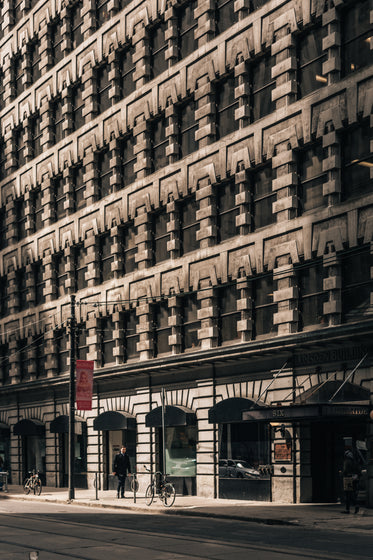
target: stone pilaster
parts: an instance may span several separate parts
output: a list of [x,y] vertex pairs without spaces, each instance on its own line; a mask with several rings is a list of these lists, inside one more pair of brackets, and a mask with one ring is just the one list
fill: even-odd
[[197,105],[197,109],[195,115],[195,119],[198,124],[198,129],[196,132],[195,138],[199,144],[199,148],[202,148],[212,143],[216,136],[215,113],[215,102],[214,87],[207,75],[205,75],[197,81],[197,87],[194,94],[194,98]]
[[235,181],[237,192],[235,199],[236,206],[238,206],[239,212],[236,218],[236,226],[240,235],[246,235],[251,231],[252,227],[251,199],[251,194],[249,188],[249,184],[248,175],[245,169],[242,167],[235,175]]
[[237,288],[239,295],[237,302],[237,310],[241,313],[241,317],[237,324],[237,331],[242,342],[247,342],[253,339],[253,334],[252,302],[252,282],[245,277],[237,279]]
[[243,128],[249,125],[250,119],[250,106],[249,99],[250,93],[249,74],[248,67],[245,61],[241,59],[234,69],[234,75],[236,79],[237,85],[235,89],[235,97],[238,101],[238,107],[235,111],[235,120],[237,120],[239,124],[239,128]]
[[179,158],[179,144],[178,137],[179,131],[178,120],[178,116],[175,105],[171,104],[166,107],[165,112],[165,116],[167,120],[166,136],[167,136],[169,140],[169,144],[166,148],[166,155],[168,158],[169,163],[175,163]]
[[149,172],[151,168],[150,145],[149,134],[147,134],[147,122],[143,114],[134,125],[133,133],[135,140],[134,152],[137,157],[137,160],[134,166],[134,170],[137,175],[137,179],[141,179],[145,177]]
[[151,74],[150,61],[150,53],[148,41],[148,35],[146,27],[141,23],[135,26],[135,32],[132,38],[132,44],[135,48],[135,52],[133,56],[133,62],[135,63],[136,67],[133,77],[136,84],[136,89],[140,88],[148,82]]
[[282,16],[274,20],[275,40],[271,47],[271,53],[275,60],[274,66],[272,68],[272,76],[276,81],[276,85],[272,93],[272,101],[276,102],[276,109],[278,110],[286,107],[295,101],[297,92],[296,69],[297,71],[296,48],[296,44],[294,36],[290,33],[289,24]]
[[136,244],[138,248],[137,253],[135,256],[135,260],[138,270],[142,270],[150,267],[152,262],[151,234],[150,229],[150,221],[149,216],[144,207],[137,209],[138,214],[134,220],[134,225],[137,229],[136,240]]
[[298,294],[298,290],[295,284],[295,275],[294,266],[288,262],[288,257],[280,257],[277,268],[272,271],[277,285],[276,289],[273,294],[273,301],[279,305],[276,313],[274,313],[273,322],[278,327],[278,336],[287,335],[298,331],[298,313],[297,308]]
[[6,237],[9,245],[18,242],[17,221],[16,206],[15,201],[12,197],[8,197],[6,201],[5,207],[6,217]]
[[328,207],[339,202],[341,197],[341,153],[340,155],[341,147],[337,134],[334,130],[327,133],[322,137],[322,143],[326,156],[322,163],[323,169],[327,174],[327,180],[323,185],[323,195],[328,197]]
[[180,242],[178,222],[178,214],[175,201],[170,201],[167,205],[167,211],[169,218],[167,225],[167,231],[171,237],[167,243],[167,250],[169,253],[171,259],[177,258],[180,254]]
[[208,43],[215,35],[216,31],[215,16],[214,18],[215,8],[215,0],[199,0],[198,5],[194,12],[194,16],[198,21],[198,26],[195,32],[195,37],[198,41],[198,48]]
[[7,271],[7,276],[8,302],[8,306],[9,314],[11,315],[19,311],[19,292],[17,282],[17,276],[16,272],[13,268]]
[[9,354],[8,353],[9,365],[9,382],[13,385],[18,383],[21,381],[19,371],[18,344],[16,336],[11,336],[9,342],[8,350]]
[[84,168],[83,181],[86,186],[85,191],[85,195],[87,206],[95,202],[98,198],[98,191],[97,170],[95,154],[92,149],[90,151],[86,152],[83,158],[83,164]]
[[171,328],[171,334],[169,337],[169,344],[171,351],[173,355],[180,353],[182,348],[181,329],[180,299],[180,297],[176,296],[171,296],[168,298],[169,316],[169,325]]
[[85,41],[95,32],[97,27],[96,22],[96,0],[84,0],[82,9],[81,10],[81,17],[83,18],[82,33]]
[[328,292],[328,301],[324,303],[323,310],[323,314],[325,317],[327,326],[333,326],[341,323],[341,267],[339,258],[332,248],[331,248],[330,252],[323,257],[323,265],[326,270],[326,276],[323,281],[323,290]]
[[209,179],[207,178],[199,181],[199,187],[195,194],[197,203],[199,201],[199,208],[196,213],[196,218],[200,223],[200,229],[198,230],[196,235],[200,245],[200,250],[215,245],[217,233],[215,220],[216,218],[216,206],[213,194],[213,189]]
[[153,345],[151,311],[151,305],[148,303],[140,303],[136,308],[136,313],[138,320],[137,332],[139,336],[139,340],[137,344],[137,350],[139,353],[139,360],[145,360],[149,359],[153,357]]
[[167,28],[165,32],[165,39],[168,44],[167,48],[165,52],[165,57],[168,62],[168,66],[170,67],[178,61],[178,28],[177,21],[176,10],[174,6],[166,8],[164,15],[165,20],[167,23]]
[[100,337],[100,318],[92,314],[92,315],[87,317],[86,326],[88,333],[87,340],[87,344],[89,348],[87,355],[87,360],[94,360],[96,363],[96,367],[101,367]]
[[327,10],[322,16],[322,23],[327,29],[327,34],[322,43],[323,49],[327,54],[327,59],[323,64],[323,76],[327,78],[329,84],[335,83],[339,81],[341,74],[341,58],[340,54],[341,40],[341,34],[339,16],[339,11],[334,7]]
[[58,357],[57,352],[58,348],[56,342],[55,335],[55,331],[52,329],[50,329],[45,332],[44,336],[45,362],[45,366],[46,374],[47,378],[55,378],[58,374]]
[[217,313],[217,297],[212,287],[211,289],[205,289],[197,292],[197,299],[199,302],[199,308],[197,312],[197,317],[200,322],[200,328],[198,331],[198,339],[200,343],[200,349],[203,350],[213,348],[218,346],[218,329],[216,323]]
[[296,167],[296,158],[293,151],[286,141],[276,147],[276,154],[272,159],[272,165],[274,172],[275,178],[272,182],[272,187],[273,191],[277,192],[277,199],[273,204],[273,213],[276,214],[277,222],[286,222],[296,216],[298,201],[296,194],[298,183],[298,179]]
[[55,297],[55,292],[54,285],[55,287],[54,276],[54,265],[52,253],[47,255],[43,257],[43,263],[44,267],[43,274],[44,288],[43,293],[46,303],[53,301]]
[[112,313],[112,320],[114,324],[113,336],[115,343],[113,350],[113,356],[117,365],[124,362],[123,329],[123,314],[117,310]]
[[84,247],[86,251],[86,258],[87,270],[86,277],[87,287],[92,287],[98,284],[100,276],[100,271],[98,259],[98,255],[97,240],[91,229],[84,241]]
[[94,119],[98,112],[98,108],[96,90],[97,92],[96,79],[96,71],[93,67],[89,67],[84,71],[81,79],[82,85],[82,100],[84,104],[82,114],[85,120],[85,122],[89,122],[90,120]]

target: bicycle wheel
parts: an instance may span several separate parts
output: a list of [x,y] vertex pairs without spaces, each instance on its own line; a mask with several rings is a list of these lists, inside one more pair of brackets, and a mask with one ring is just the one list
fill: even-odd
[[175,501],[176,493],[175,489],[171,483],[166,483],[163,488],[162,491],[163,503],[165,507],[171,507]]
[[35,481],[34,486],[34,494],[38,495],[38,497],[41,493],[42,489],[42,484],[40,480],[41,479],[39,479]]
[[150,506],[153,501],[154,497],[154,488],[153,484],[149,484],[146,490],[145,495],[145,501],[146,505]]
[[30,483],[30,479],[28,478],[27,477],[24,481],[23,485],[23,489],[25,494],[29,494],[31,490]]
[[137,478],[133,477],[132,476],[131,483],[131,490],[135,493],[137,493],[139,489],[139,484]]

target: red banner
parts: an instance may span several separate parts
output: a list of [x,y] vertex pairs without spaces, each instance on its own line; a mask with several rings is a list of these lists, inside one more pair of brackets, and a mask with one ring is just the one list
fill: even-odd
[[92,410],[92,400],[93,380],[93,376],[94,362],[85,360],[76,360],[76,406],[77,410]]

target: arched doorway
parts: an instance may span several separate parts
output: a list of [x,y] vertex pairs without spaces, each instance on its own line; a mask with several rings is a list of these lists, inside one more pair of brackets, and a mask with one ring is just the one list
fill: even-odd
[[166,405],[165,409],[165,460],[163,457],[162,407],[158,407],[152,410],[146,417],[146,426],[155,428],[155,442],[156,446],[155,469],[163,472],[163,462],[165,461],[165,469],[173,483],[178,494],[187,495],[196,495],[196,450],[198,433],[197,428],[197,420],[194,411],[182,406],[174,406]]
[[107,411],[96,417],[93,424],[93,428],[103,432],[103,437],[102,462],[100,466],[103,470],[103,478],[104,490],[112,490],[116,489],[117,485],[116,477],[112,476],[114,456],[119,453],[122,445],[126,445],[131,465],[131,469],[134,473],[136,469],[136,452],[137,424],[134,416],[124,411]]
[[[50,425],[50,432],[58,435],[58,462],[57,466],[58,478],[58,483],[59,487],[68,487],[68,463],[69,449],[68,445],[69,419],[68,415],[60,415],[53,420]],[[85,421],[78,417],[75,417],[75,452],[74,475],[74,486],[77,488],[87,488],[87,426]]]
[[22,445],[22,478],[24,479],[32,469],[39,471],[43,484],[46,484],[46,453],[45,426],[41,421],[36,419],[24,419],[15,424],[13,430],[13,434],[21,437]]

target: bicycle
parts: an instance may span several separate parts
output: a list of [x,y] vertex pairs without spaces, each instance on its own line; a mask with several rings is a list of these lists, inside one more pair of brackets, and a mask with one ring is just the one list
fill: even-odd
[[39,496],[41,494],[42,488],[42,483],[39,475],[39,471],[32,470],[34,471],[31,472],[30,470],[29,475],[31,476],[26,477],[26,478],[23,484],[24,493],[28,495],[31,491],[32,489],[34,493],[35,496],[35,494]]
[[[151,481],[146,490],[145,495],[145,502],[149,507],[152,503],[156,494],[165,507],[170,507],[174,504],[176,493],[174,486],[169,482],[168,482],[166,477],[168,476],[159,471],[152,473],[144,464],[144,468],[151,473]],[[158,485],[157,483],[157,476],[160,478]]]

